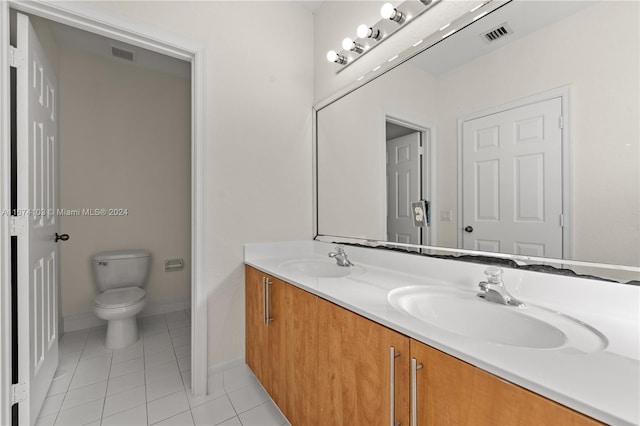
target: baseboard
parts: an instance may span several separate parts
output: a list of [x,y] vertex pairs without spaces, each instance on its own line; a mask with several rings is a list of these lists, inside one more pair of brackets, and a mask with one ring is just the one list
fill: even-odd
[[208,377],[232,368],[238,367],[244,365],[245,361],[244,357],[224,362],[209,366],[207,372]]
[[[158,301],[149,302],[145,308],[138,316],[139,318],[168,313],[177,311],[190,309],[191,305],[191,301],[189,297],[183,298],[176,298]],[[97,317],[93,311],[84,313],[66,316],[62,318],[63,326],[63,332],[66,333],[99,326],[106,325],[106,321]]]

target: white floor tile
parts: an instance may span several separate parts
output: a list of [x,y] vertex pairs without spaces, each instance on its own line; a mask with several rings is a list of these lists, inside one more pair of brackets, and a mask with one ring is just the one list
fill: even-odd
[[79,371],[77,370],[72,379],[69,388],[71,390],[79,388],[100,382],[104,381],[108,378],[109,370],[108,366],[91,370]]
[[181,376],[179,374],[175,375],[167,376],[164,378],[149,384],[148,383],[146,388],[147,392],[146,393],[147,401],[152,401],[165,396],[172,394],[176,392],[184,389],[184,387]]
[[269,401],[244,413],[239,414],[240,422],[241,420],[243,426],[279,426],[287,422],[273,402]]
[[189,393],[191,388],[191,370],[181,371],[180,373],[182,377],[183,383],[187,393]]
[[104,402],[105,401],[101,399],[83,405],[59,412],[56,420],[55,425],[67,426],[84,425],[94,421],[100,419]]
[[144,362],[142,357],[130,360],[112,364],[109,375],[110,378],[121,376],[136,371],[144,369]]
[[170,338],[168,334],[164,338],[165,334],[159,334],[151,337],[160,336],[162,337],[148,342],[145,339],[144,344],[144,350],[145,356],[155,352],[166,351],[164,350],[174,349]]
[[147,425],[147,409],[146,405],[142,405],[102,419],[101,426],[136,426]]
[[107,381],[103,381],[91,385],[72,390],[66,393],[61,409],[61,410],[65,410],[85,404],[89,402],[104,398],[106,393]]
[[191,369],[191,357],[190,355],[179,358],[178,360],[177,360],[180,371],[185,371]]
[[238,413],[241,413],[251,409],[269,400],[269,396],[268,395],[259,384],[255,383],[256,384],[251,384],[228,394],[233,406]]
[[192,324],[191,323],[190,319],[186,319],[182,320],[173,322],[167,324],[169,330],[171,331],[171,330],[190,326]]
[[71,381],[72,375],[67,373],[66,375],[53,380],[48,391],[48,396],[57,395],[61,393],[64,394],[68,389]]
[[167,419],[159,422],[154,425],[161,426],[193,426],[194,422],[192,417],[192,413],[190,411],[186,411]]
[[189,345],[184,345],[186,346],[182,346],[175,348],[174,348],[176,355],[177,358],[180,358],[191,355],[191,346]]
[[183,321],[189,319],[184,311],[177,311],[175,312],[168,313],[164,315],[167,323],[168,324],[175,322]]
[[158,399],[147,404],[148,418],[148,423],[153,424],[171,417],[189,409],[189,405],[184,390],[178,392]]
[[44,400],[42,407],[38,416],[41,417],[47,416],[53,414],[57,414],[61,407],[64,399],[64,393],[63,393],[52,396],[46,397]]
[[234,417],[232,418],[217,424],[214,426],[243,426],[238,417]]
[[190,332],[189,334],[181,335],[182,336],[177,336],[174,338],[172,338],[173,345],[174,347],[178,347],[186,345],[190,345],[190,337],[191,339]]
[[187,326],[186,327],[171,329],[169,331],[171,338],[174,338],[183,335],[189,335],[191,332],[191,327]]
[[107,396],[112,395],[118,393],[137,387],[145,385],[144,370],[140,370],[135,372],[114,378],[110,379],[108,383],[107,390]]
[[236,413],[227,396],[226,395],[192,408],[192,414],[196,426],[215,425],[236,416]]
[[143,356],[143,345],[142,338],[133,344],[125,348],[114,350],[113,354],[112,361],[115,364],[133,359],[139,358]]
[[166,362],[151,366],[145,369],[145,377],[147,385],[157,381],[165,377],[170,376],[180,375],[180,373],[177,362],[175,359]]
[[57,416],[57,412],[54,414],[52,414],[45,416],[38,417],[38,418],[35,423],[35,426],[53,426],[56,418]]
[[146,404],[145,389],[144,385],[123,392],[108,396],[105,400],[104,410],[102,416],[104,417],[108,417],[135,407]]
[[172,360],[176,359],[174,350],[173,348],[155,352],[149,354],[145,353],[145,367],[147,368],[159,364]]
[[246,364],[224,371],[224,387],[227,392],[232,392],[248,385],[256,383],[257,381],[254,374]]
[[218,373],[218,374],[210,376],[208,379],[208,394],[200,397],[195,397],[191,392],[190,386],[186,388],[188,400],[192,408],[220,397],[227,395],[222,385],[222,373]]

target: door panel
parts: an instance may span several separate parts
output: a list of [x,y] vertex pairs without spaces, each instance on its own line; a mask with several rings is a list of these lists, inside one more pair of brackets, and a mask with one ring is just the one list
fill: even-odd
[[58,354],[56,245],[54,239],[57,230],[56,209],[56,164],[57,138],[56,107],[57,81],[28,17],[17,14],[17,47],[25,58],[24,65],[17,69],[17,206],[19,219],[24,225],[22,234],[18,236],[18,265],[19,381],[26,383],[28,399],[19,405],[20,424],[34,424],[58,365]]
[[420,235],[420,228],[414,226],[411,211],[411,202],[421,200],[421,186],[420,179],[421,159],[419,150],[420,146],[420,133],[418,132],[387,141],[386,149],[387,165],[387,235],[388,241],[416,244],[421,244]]
[[462,155],[463,181],[462,229],[473,229],[463,232],[463,248],[468,249],[561,258],[563,250],[563,237],[561,221],[562,207],[562,133],[559,122],[562,113],[560,97],[504,111],[464,122]]

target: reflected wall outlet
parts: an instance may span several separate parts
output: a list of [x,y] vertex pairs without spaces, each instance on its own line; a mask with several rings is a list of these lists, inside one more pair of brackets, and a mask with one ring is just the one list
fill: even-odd
[[441,211],[441,221],[446,222],[451,222],[452,220],[453,214],[452,210],[448,210],[444,211]]

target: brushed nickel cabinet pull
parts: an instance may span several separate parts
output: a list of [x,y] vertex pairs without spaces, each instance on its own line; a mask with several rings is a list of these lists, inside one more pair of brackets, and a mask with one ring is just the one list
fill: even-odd
[[416,358],[412,358],[411,361],[411,419],[412,421],[411,426],[417,426],[417,370],[422,369],[424,365],[418,364]]

